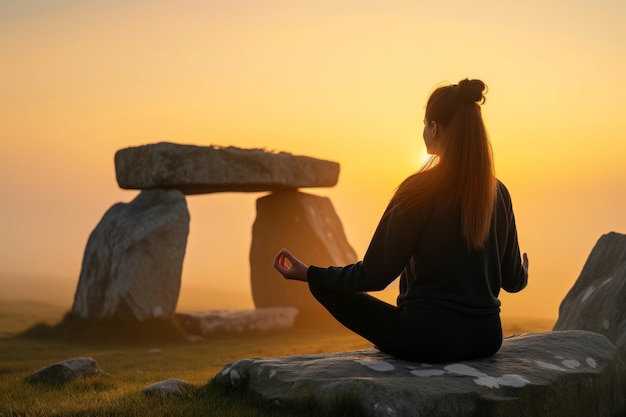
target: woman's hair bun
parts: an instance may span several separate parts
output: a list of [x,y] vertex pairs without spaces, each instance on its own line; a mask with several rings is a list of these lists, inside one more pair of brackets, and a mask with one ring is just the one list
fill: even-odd
[[466,78],[466,79],[460,81],[456,87],[459,101],[467,103],[484,103],[485,99],[483,92],[486,88],[485,84],[481,80],[473,79],[475,80],[470,80]]

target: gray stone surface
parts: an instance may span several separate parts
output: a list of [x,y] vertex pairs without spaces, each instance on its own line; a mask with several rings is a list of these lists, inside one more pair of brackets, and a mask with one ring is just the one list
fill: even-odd
[[270,403],[277,405],[311,396],[322,402],[330,401],[337,396],[352,395],[374,416],[439,416],[481,416],[525,416],[542,417],[549,416],[590,417],[613,416],[625,411],[626,368],[614,345],[601,334],[582,331],[555,332],[527,334],[506,339],[500,351],[490,359],[446,364],[425,364],[397,360],[373,349],[332,354],[293,356],[267,359],[246,359],[226,365],[214,378],[214,383],[229,387],[244,387],[257,393]]
[[334,320],[313,297],[305,283],[286,280],[273,268],[273,259],[281,248],[287,248],[304,263],[325,266],[350,264],[357,260],[356,254],[347,241],[342,225],[329,198],[295,191],[273,193],[258,199],[256,205],[257,214],[253,227],[250,255],[251,281],[252,293],[256,308],[289,306],[299,309],[299,320],[310,316],[317,317],[321,320]]
[[187,194],[194,194],[233,191],[240,192],[254,192],[290,189],[304,187],[332,187],[337,183],[339,172],[339,164],[331,161],[317,159],[305,156],[297,156],[285,152],[275,153],[259,149],[242,149],[234,147],[200,146],[163,142],[159,143],[121,149],[115,155],[116,178],[120,187],[126,189],[177,188]]
[[73,381],[94,377],[105,377],[110,376],[100,368],[96,361],[90,357],[78,357],[61,362],[46,366],[38,370],[26,378],[26,382],[33,384],[39,384],[53,386],[60,386]]
[[586,262],[578,279],[561,303],[558,319],[553,330],[562,330],[577,329],[597,332],[604,335],[615,344],[626,362],[626,235],[613,232],[603,235],[598,241],[592,250]]
[[253,331],[266,331],[284,329],[292,327],[298,311],[294,308],[286,307],[275,307],[273,308],[264,308],[249,310],[216,310],[200,312],[186,312],[176,313],[175,318],[187,334],[204,336],[219,332],[238,333]]
[[147,396],[159,396],[177,398],[183,397],[190,392],[193,387],[191,383],[178,379],[171,378],[166,380],[155,383],[145,387],[140,391]]
[[157,190],[142,191],[132,202],[115,204],[105,214],[90,236],[86,246],[79,280],[71,313],[86,319],[115,318],[142,320],[164,317],[173,317],[179,296],[183,261],[189,229],[189,217],[185,197],[179,190]]

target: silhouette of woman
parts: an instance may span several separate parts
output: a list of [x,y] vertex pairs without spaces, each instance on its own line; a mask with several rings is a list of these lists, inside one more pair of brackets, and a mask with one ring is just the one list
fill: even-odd
[[[501,288],[508,292],[517,292],[526,287],[528,276],[528,256],[520,256],[515,220],[509,190],[495,177],[491,149],[481,113],[486,87],[482,81],[465,79],[457,84],[439,87],[429,97],[425,112],[423,138],[431,158],[421,169],[400,184],[383,215],[362,261],[351,265],[323,267],[305,265],[284,248],[275,256],[274,267],[287,279],[308,282],[312,294],[340,323],[376,345],[382,351],[402,359],[432,362],[446,362],[489,357],[498,351],[502,342],[499,293]],[[399,276],[400,286],[396,307],[365,293],[383,289]]]

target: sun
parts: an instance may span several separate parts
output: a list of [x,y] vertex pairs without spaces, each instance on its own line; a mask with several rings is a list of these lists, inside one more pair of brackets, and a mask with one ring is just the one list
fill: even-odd
[[429,162],[433,155],[430,154],[425,151],[423,152],[422,153],[420,159],[420,166],[423,166]]

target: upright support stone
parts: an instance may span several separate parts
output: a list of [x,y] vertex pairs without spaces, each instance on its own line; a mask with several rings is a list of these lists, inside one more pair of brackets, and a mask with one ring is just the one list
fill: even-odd
[[79,280],[72,309],[73,314],[86,319],[118,318],[142,321],[150,318],[173,317],[180,290],[182,266],[189,229],[189,217],[185,197],[181,191],[156,189],[141,192],[132,202],[115,204],[105,214],[90,236],[85,251]]
[[347,241],[342,225],[329,199],[296,191],[287,191],[274,193],[258,199],[256,204],[257,214],[253,227],[250,261],[252,294],[256,307],[295,307],[300,311],[297,320],[316,321],[330,321],[331,316],[313,297],[305,283],[285,280],[273,267],[273,258],[281,248],[288,248],[305,263],[323,266],[336,265],[344,265],[356,262],[357,255]]

